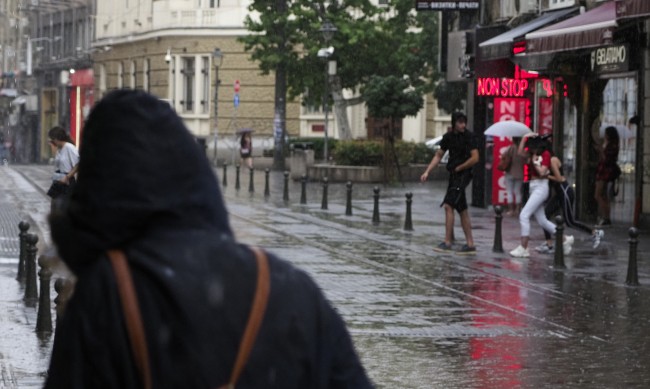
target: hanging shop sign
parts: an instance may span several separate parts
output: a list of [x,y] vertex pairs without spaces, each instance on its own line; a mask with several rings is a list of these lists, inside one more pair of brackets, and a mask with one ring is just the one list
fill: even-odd
[[526,79],[496,78],[483,77],[485,78],[477,78],[477,96],[506,97],[523,97],[528,89],[529,85],[529,81]]
[[619,45],[615,45],[600,47],[591,51],[591,70],[598,74],[603,73],[620,72],[629,71],[629,46],[626,44],[621,44]]
[[461,11],[466,10],[471,11],[479,9],[480,2],[475,0],[458,0],[454,1],[436,0],[427,0],[429,1],[416,0],[416,11],[434,11],[453,10],[457,10]]

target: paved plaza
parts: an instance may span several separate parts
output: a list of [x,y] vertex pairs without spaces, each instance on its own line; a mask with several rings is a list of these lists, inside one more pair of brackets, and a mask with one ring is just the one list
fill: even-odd
[[[284,179],[280,172],[270,172],[269,196],[264,196],[265,182],[262,172],[256,172],[252,193],[248,174],[241,176],[239,191],[235,189],[234,169],[230,170],[223,192],[237,238],[245,243],[262,246],[300,267],[313,276],[347,322],[368,373],[378,388],[645,388],[650,386],[650,273],[646,256],[650,246],[645,230],[639,237],[639,287],[625,285],[629,253],[627,226],[616,225],[606,230],[605,241],[595,251],[587,234],[570,231],[577,238],[573,253],[565,258],[566,269],[553,268],[553,255],[533,253],[529,259],[517,259],[493,251],[495,220],[493,209],[470,208],[478,254],[472,257],[438,253],[431,250],[444,237],[444,212],[438,207],[447,183],[440,181],[379,187],[379,223],[373,223],[373,184],[353,184],[351,217],[346,215],[346,186],[338,183],[328,185],[327,209],[323,209],[323,184],[314,181],[306,185],[305,204],[301,204],[301,182],[288,182],[289,201],[283,201]],[[16,279],[18,251],[18,221],[27,219],[39,237],[39,252],[52,251],[46,219],[50,204],[43,191],[48,187],[50,167],[40,165],[0,166],[0,218],[1,228],[0,291],[2,341],[0,345],[1,388],[40,387],[46,372],[52,338],[38,338],[35,333],[36,309],[25,307],[22,301],[23,288]],[[506,252],[518,245],[519,225],[515,218],[503,218],[503,245]],[[405,231],[406,196],[413,192],[412,215],[413,231]],[[542,241],[542,230],[533,222],[532,246]],[[458,226],[455,233],[461,244],[463,235]],[[59,269],[57,276],[69,276]]]

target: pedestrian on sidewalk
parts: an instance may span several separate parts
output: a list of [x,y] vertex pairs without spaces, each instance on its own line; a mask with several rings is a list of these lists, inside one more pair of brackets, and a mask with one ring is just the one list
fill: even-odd
[[[532,133],[524,136],[519,145],[518,151],[520,155],[527,157],[530,176],[530,193],[528,199],[521,212],[519,218],[521,229],[521,244],[509,253],[514,257],[529,257],[528,245],[530,234],[530,220],[533,215],[541,227],[553,235],[556,230],[556,225],[549,221],[546,216],[544,210],[544,204],[549,195],[549,184],[548,177],[550,173],[550,163],[551,159],[550,144],[547,140],[537,136],[537,134]],[[570,254],[574,239],[573,236],[565,236],[563,246],[564,254]]]
[[522,137],[514,137],[513,142],[504,152],[510,160],[509,167],[504,171],[506,189],[508,210],[506,213],[507,216],[518,216],[522,206],[522,190],[524,174],[523,169],[525,162],[525,158],[518,153],[518,147],[521,141]]
[[54,207],[55,202],[59,199],[69,194],[76,183],[75,177],[78,167],[79,156],[78,151],[72,139],[63,127],[59,126],[55,126],[48,131],[48,140],[53,152],[55,153],[54,160],[54,165],[55,171],[52,176],[52,183],[47,193],[52,199],[52,207]]
[[[599,246],[604,235],[604,230],[593,228],[575,219],[575,213],[574,209],[575,199],[575,192],[565,176],[562,167],[562,162],[555,154],[551,158],[551,172],[548,177],[553,194],[546,204],[545,209],[545,213],[548,218],[560,211],[562,215],[566,226],[581,230],[590,234],[593,243],[592,246],[594,250]],[[537,252],[553,252],[553,243],[552,236],[548,231],[544,230],[546,243],[537,248]]]
[[[235,240],[216,178],[206,157],[178,115],[163,101],[142,91],[117,90],[103,97],[93,109],[84,129],[77,184],[67,205],[50,216],[52,236],[60,256],[77,277],[75,290],[57,329],[45,388],[144,388],[149,376],[152,388],[219,388],[230,382],[249,314],[253,310],[256,280],[268,266],[270,286],[258,333],[238,382],[245,388],[372,388],[371,384],[360,362],[345,324],[314,281],[304,272],[270,253],[260,254]],[[132,279],[143,328],[142,347],[131,347],[130,334],[122,305],[126,300],[118,292],[117,281],[122,280],[113,269],[115,249],[124,252]]]
[[440,142],[440,147],[436,152],[430,163],[420,178],[421,182],[426,182],[429,174],[440,162],[446,151],[449,151],[449,158],[447,164],[447,169],[450,173],[448,186],[446,194],[441,205],[445,211],[445,239],[434,249],[438,251],[447,252],[453,251],[454,210],[459,213],[462,228],[467,242],[455,253],[472,255],[476,253],[476,248],[473,240],[472,229],[465,192],[472,178],[472,167],[479,161],[478,142],[474,134],[466,128],[467,118],[462,112],[453,112],[452,117],[452,131],[445,134]]
[[596,171],[595,182],[595,199],[598,205],[598,226],[611,225],[611,203],[612,199],[609,193],[609,187],[618,179],[621,174],[621,170],[618,164],[618,158],[620,146],[620,139],[618,131],[616,127],[610,126],[605,129],[604,142],[599,150],[600,156]]
[[250,130],[242,133],[240,140],[240,158],[246,165],[249,169],[253,169],[252,146],[252,136]]

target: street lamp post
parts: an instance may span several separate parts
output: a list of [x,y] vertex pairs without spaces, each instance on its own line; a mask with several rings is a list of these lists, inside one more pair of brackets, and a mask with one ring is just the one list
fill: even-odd
[[[328,147],[328,140],[329,110],[328,103],[330,91],[329,78],[329,58],[334,54],[334,48],[330,46],[327,48],[323,48],[318,51],[318,56],[325,59],[325,73],[324,71],[325,79],[324,78],[325,85],[325,89],[323,101],[324,117],[325,122],[324,125],[324,160],[326,164],[329,162]],[[332,39],[337,30],[337,29],[330,21],[325,20],[320,30],[323,36],[326,45]]]
[[215,65],[215,82],[214,105],[214,141],[213,162],[214,166],[217,166],[217,149],[218,127],[218,91],[220,82],[219,77],[219,68],[222,64],[223,60],[223,54],[219,48],[215,48],[213,54]]

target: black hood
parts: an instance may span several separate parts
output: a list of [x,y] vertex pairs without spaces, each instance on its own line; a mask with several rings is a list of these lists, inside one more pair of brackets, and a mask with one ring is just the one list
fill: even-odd
[[141,238],[157,230],[168,228],[213,230],[217,233],[232,235],[217,181],[203,150],[186,128],[181,119],[168,104],[144,92],[121,90],[106,95],[93,109],[85,126],[80,145],[80,158],[77,184],[67,204],[58,212],[54,212],[50,218],[53,239],[63,260],[76,272],[88,261],[96,260],[99,254],[111,248],[127,248],[136,238]]

